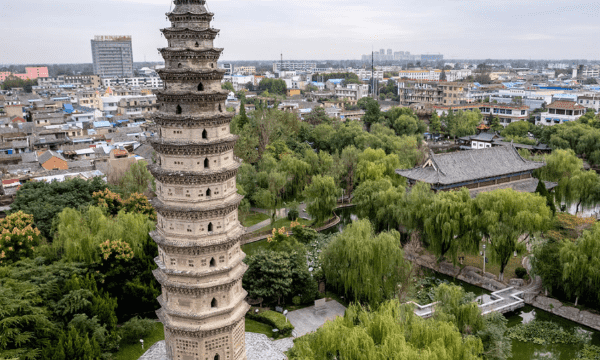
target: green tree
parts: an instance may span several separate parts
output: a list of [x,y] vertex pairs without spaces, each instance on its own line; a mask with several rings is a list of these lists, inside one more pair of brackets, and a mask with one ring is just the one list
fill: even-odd
[[424,320],[416,316],[411,309],[395,300],[384,303],[374,311],[356,304],[351,305],[346,311],[344,316],[328,322],[314,333],[302,337],[295,341],[294,346],[288,353],[290,360],[327,359],[342,359],[397,360],[408,359],[433,360],[449,359],[466,360],[477,360],[484,349],[478,337],[470,336],[463,337],[452,323],[430,319]]
[[235,90],[232,83],[230,82],[224,82],[223,84],[222,82],[221,88],[225,90],[229,90],[231,92],[235,92]]
[[361,183],[356,189],[354,193],[353,203],[356,205],[357,215],[362,218],[366,218],[370,220],[376,230],[383,230],[398,229],[401,224],[401,212],[405,207],[405,188],[401,186],[395,187],[388,178],[382,178],[377,180],[367,180]]
[[501,132],[505,129],[504,128],[500,123],[500,120],[498,116],[495,116],[491,118],[490,125],[490,129],[493,131],[497,132]]
[[547,294],[563,288],[563,274],[562,265],[560,257],[560,251],[562,244],[554,239],[550,238],[548,240],[535,244],[533,248],[533,256],[531,257],[532,273],[542,278],[542,285]]
[[578,305],[579,298],[587,288],[595,288],[600,280],[600,226],[595,225],[591,231],[585,231],[583,235],[575,242],[565,242],[560,250],[560,258],[562,265],[564,286],[567,292],[571,296],[575,296],[575,306]]
[[330,217],[337,204],[337,200],[341,193],[340,189],[336,186],[333,177],[317,175],[312,178],[311,184],[306,187],[304,191],[304,195],[307,200],[307,211],[316,221],[318,223],[325,221]]
[[[584,207],[589,206],[595,206],[600,200],[600,179],[594,170],[590,170],[588,171],[578,171],[568,180],[569,184],[569,189],[567,192],[573,194],[567,197],[572,198],[576,204],[576,214],[579,210],[580,206]],[[571,203],[567,199],[566,203]]]
[[368,97],[366,97],[359,100],[357,104],[362,109],[366,111],[366,112],[362,119],[365,123],[369,126],[374,123],[380,122],[381,112],[379,103],[375,100]]
[[399,117],[390,120],[391,124],[391,128],[393,128],[398,136],[407,135],[409,136],[414,135],[422,135],[427,129],[426,124],[415,116],[405,115],[400,115]]
[[150,189],[155,192],[156,188],[154,178],[147,168],[147,162],[143,160],[140,160],[130,166],[120,181],[119,186],[126,197],[134,193],[144,194],[149,192]]
[[459,111],[455,114],[451,108],[449,113],[444,116],[444,121],[450,135],[454,137],[461,137],[469,135],[475,135],[477,126],[480,124],[483,117],[479,111],[479,110],[470,111],[462,112],[464,111]]
[[33,215],[26,214],[21,211],[19,211],[9,215],[0,221],[0,265],[7,265],[24,258],[32,257],[36,247],[40,244],[41,238],[41,232],[33,225]]
[[432,115],[430,120],[429,131],[438,135],[441,131],[442,126],[440,117],[438,115],[435,111]]
[[292,259],[292,254],[282,252],[270,251],[263,251],[247,258],[246,262],[248,267],[243,279],[243,286],[248,292],[249,296],[256,299],[262,298],[268,302],[272,302],[276,301],[279,305],[283,299],[292,293],[293,278]]
[[238,125],[240,129],[243,129],[245,125],[249,123],[250,120],[249,119],[246,113],[245,102],[245,100],[242,100],[240,106],[240,112],[239,117],[237,121],[237,127]]
[[565,178],[571,177],[576,172],[583,168],[583,161],[577,157],[573,150],[569,150],[557,149],[545,157],[546,166],[536,171],[536,176],[542,180],[558,182]]
[[441,283],[435,290],[435,299],[437,303],[435,308],[434,317],[439,320],[449,322],[455,324],[458,329],[462,334],[471,335],[476,333],[484,329],[484,320],[481,314],[481,310],[478,306],[472,293],[467,294],[463,287],[451,284],[447,284]]
[[314,126],[325,123],[325,124],[329,124],[333,121],[329,117],[325,111],[325,109],[321,107],[314,107],[311,111],[311,112],[304,116],[304,120],[309,124]]
[[34,221],[36,226],[46,238],[52,239],[52,222],[55,216],[61,212],[65,207],[74,208],[87,206],[93,202],[93,193],[107,188],[108,184],[99,178],[95,178],[87,181],[80,179],[73,179],[62,182],[54,182],[50,183],[42,182],[28,182],[21,186],[15,197],[15,201],[11,205],[11,212],[24,211],[22,212],[34,215]]
[[520,236],[527,233],[531,234],[544,230],[549,226],[552,215],[546,204],[546,199],[536,194],[517,192],[511,189],[502,189],[478,194],[474,202],[478,215],[476,229],[489,245],[492,260],[500,265],[500,272],[499,279],[503,281],[505,267],[515,251],[520,251],[524,250],[524,244],[518,241]]
[[544,181],[540,180],[539,179],[536,189],[535,193],[536,193],[545,198],[546,198],[548,207],[549,207],[552,212],[553,216],[556,212],[556,208],[553,195],[549,193],[545,185]]
[[58,328],[49,320],[49,313],[38,293],[36,285],[26,282],[21,282],[10,279],[0,281],[0,334],[0,359],[23,359],[32,360],[38,358],[44,345]]
[[442,192],[436,194],[432,202],[424,212],[424,231],[427,236],[429,244],[429,249],[441,259],[447,256],[455,263],[457,262],[458,249],[470,251],[477,250],[478,241],[474,241],[474,235],[473,230],[476,219],[476,212],[469,192],[465,187],[458,191]]
[[[373,228],[368,220],[364,219],[354,222],[345,228],[344,232],[337,235],[323,252],[323,270],[328,283],[358,301],[363,301],[373,306],[377,305],[406,291],[411,274],[411,265],[404,258],[402,249],[400,245],[400,234],[395,231],[385,232],[375,235]],[[405,285],[400,291],[399,284]]]
[[286,95],[287,86],[284,80],[280,79],[275,79],[265,78],[261,80],[258,86],[258,92],[262,92],[265,91],[269,93],[280,95]]
[[527,137],[528,133],[530,130],[531,124],[526,121],[517,121],[515,122],[511,122],[501,133],[502,136],[507,137],[511,136],[516,137]]

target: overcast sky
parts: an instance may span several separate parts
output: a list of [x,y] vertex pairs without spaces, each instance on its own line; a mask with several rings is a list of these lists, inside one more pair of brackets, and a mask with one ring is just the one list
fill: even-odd
[[[582,0],[308,0],[208,0],[209,9],[216,14],[212,26],[222,31],[215,45],[225,48],[222,60],[278,60],[282,51],[285,59],[359,59],[361,55],[382,48],[421,54],[443,54],[446,59],[458,58],[583,59],[600,59],[600,2]],[[161,61],[156,49],[167,45],[158,29],[168,26],[165,16],[171,5],[169,0],[1,0],[0,6],[0,63],[68,63],[91,62],[91,40],[94,35],[133,35],[134,61]]]

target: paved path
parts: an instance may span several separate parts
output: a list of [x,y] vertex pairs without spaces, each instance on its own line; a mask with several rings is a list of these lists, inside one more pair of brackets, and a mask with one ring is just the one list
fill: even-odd
[[266,219],[268,220],[265,220],[252,226],[246,228],[246,232],[248,233],[256,231],[271,224],[271,219]]
[[284,352],[290,349],[293,345],[293,338],[289,338],[273,341],[263,334],[252,333],[246,332],[245,335],[247,360],[288,360]]
[[[293,347],[293,338],[287,338],[274,341],[270,339],[265,335],[261,334],[246,332],[245,336],[247,360],[287,360],[287,356],[283,353]],[[137,360],[168,360],[166,356],[165,342],[164,340],[156,343]]]
[[290,312],[287,315],[289,320],[295,328],[294,332],[296,337],[302,336],[308,333],[316,331],[320,327],[328,320],[333,320],[338,316],[343,316],[345,312],[346,308],[336,301],[327,301],[323,310],[316,311],[314,306]]

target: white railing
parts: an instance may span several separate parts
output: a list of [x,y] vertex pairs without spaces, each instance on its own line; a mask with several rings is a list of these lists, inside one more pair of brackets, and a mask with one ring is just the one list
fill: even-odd
[[[524,305],[524,299],[521,297],[524,292],[515,290],[514,287],[510,287],[493,292],[488,296],[493,300],[477,305],[482,311],[482,315],[495,311],[502,313],[506,309],[512,310],[519,305]],[[431,303],[426,305],[420,305],[412,301],[407,303],[415,305],[414,314],[423,318],[428,318],[432,316],[435,311],[435,306],[438,302]],[[480,296],[475,300],[479,302],[484,297]],[[501,294],[509,292],[508,294],[503,296]]]

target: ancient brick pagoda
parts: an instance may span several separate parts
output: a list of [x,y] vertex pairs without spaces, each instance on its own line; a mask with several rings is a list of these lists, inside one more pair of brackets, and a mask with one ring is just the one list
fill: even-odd
[[148,167],[156,179],[157,198],[152,201],[157,213],[157,228],[151,235],[158,246],[159,255],[155,260],[158,266],[154,273],[162,288],[162,294],[158,299],[162,308],[156,312],[164,325],[167,358],[175,360],[229,360],[246,359],[244,317],[249,307],[244,300],[247,294],[242,287],[242,277],[247,267],[242,261],[246,255],[240,249],[240,240],[244,230],[238,220],[238,207],[242,198],[236,191],[236,177],[239,161],[234,157],[233,150],[237,137],[229,133],[233,114],[225,110],[226,91],[220,89],[225,70],[217,69],[217,61],[223,49],[214,48],[212,43],[219,31],[209,27],[214,14],[207,11],[204,0],[174,0],[175,8],[167,16],[173,26],[161,30],[168,41],[168,48],[159,49],[167,65],[159,73],[165,84],[164,89],[156,92],[160,109],[151,116],[160,131],[151,144],[156,151],[156,163]]

